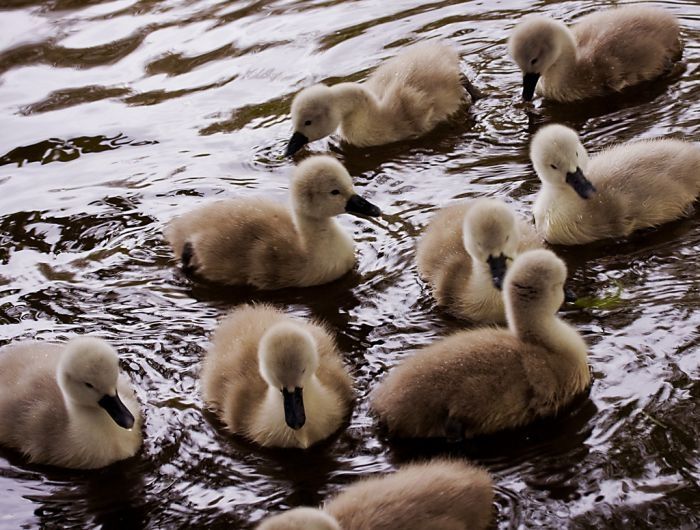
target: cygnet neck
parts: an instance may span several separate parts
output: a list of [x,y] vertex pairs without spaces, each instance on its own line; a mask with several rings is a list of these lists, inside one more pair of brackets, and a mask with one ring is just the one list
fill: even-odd
[[379,103],[374,95],[366,88],[362,84],[353,82],[347,82],[334,85],[331,89],[334,99],[335,104],[340,111],[344,120],[350,115],[359,112],[365,113],[369,115],[379,112]]
[[538,307],[536,303],[524,303],[520,299],[516,304],[506,308],[508,325],[511,332],[522,341],[539,345],[558,357],[568,359],[568,363],[559,365],[564,371],[568,370],[567,366],[577,366],[581,374],[587,374],[587,345],[576,330],[557,317],[550,308]]
[[576,46],[576,42],[573,34],[569,28],[557,25],[555,32],[555,38],[559,41],[561,48],[560,53],[552,65],[546,71],[542,72],[545,85],[554,90],[563,83],[567,77],[573,77],[580,73],[576,66],[577,55]]
[[550,349],[556,349],[561,337],[561,329],[569,327],[557,317],[549,308],[545,308],[533,301],[526,301],[516,297],[510,297],[510,303],[507,309],[507,319],[509,328],[513,334],[523,341],[542,345]]
[[493,279],[492,278],[491,272],[488,264],[478,259],[474,256],[470,254],[468,250],[467,251],[471,259],[472,269],[472,275],[471,273],[472,280],[476,285],[480,285],[484,283],[492,284]]
[[342,134],[350,143],[357,145],[365,145],[368,140],[375,142],[383,137],[382,125],[386,127],[385,121],[382,117],[382,109],[379,101],[373,93],[361,84],[352,82],[336,84],[331,88],[335,104],[340,113],[341,118],[340,127]]
[[310,215],[299,207],[295,207],[294,212],[294,221],[300,236],[306,244],[312,244],[321,240],[338,230],[338,226],[333,217],[319,217]]

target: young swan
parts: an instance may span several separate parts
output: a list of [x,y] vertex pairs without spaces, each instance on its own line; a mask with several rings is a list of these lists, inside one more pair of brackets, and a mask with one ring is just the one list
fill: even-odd
[[456,316],[476,322],[505,323],[505,312],[501,289],[508,262],[527,249],[538,248],[542,245],[532,225],[517,216],[504,202],[494,199],[478,199],[453,205],[443,209],[432,219],[418,245],[417,260],[419,273],[430,285],[437,303]]
[[570,30],[562,23],[543,16],[527,16],[515,29],[508,42],[510,54],[523,72],[523,99],[531,100],[537,86],[537,93],[547,98],[567,102],[617,91],[646,80],[654,79],[670,69],[672,62],[680,58],[682,47],[677,19],[665,10],[635,5],[607,10],[582,17]]
[[478,92],[467,82],[465,91],[457,51],[443,42],[423,42],[411,46],[378,68],[365,83],[345,82],[330,87],[320,84],[306,88],[296,95],[291,106],[294,133],[287,147],[286,156],[292,156],[307,143],[330,135],[340,126],[340,136],[349,143],[358,146],[379,145],[423,135],[451,116],[467,101],[469,105]]
[[550,243],[570,245],[582,244],[601,239],[626,236],[640,228],[651,227],[685,216],[700,192],[700,145],[673,139],[645,140],[616,145],[601,152],[589,159],[575,132],[564,126],[555,124],[546,126],[538,131],[532,140],[530,152],[533,165],[542,183],[533,208],[537,231]]
[[362,480],[352,485],[326,503],[321,510],[309,508],[298,508],[266,519],[257,530],[357,530],[387,530],[464,529],[479,530],[487,527],[492,516],[493,486],[491,478],[486,471],[458,460],[435,460],[427,463],[407,465],[394,473]]
[[353,239],[332,218],[344,212],[377,217],[381,214],[380,209],[354,193],[351,177],[338,161],[328,156],[316,156],[304,160],[296,169],[291,183],[292,213],[281,205],[264,199],[232,199],[206,204],[172,221],[167,229],[166,234],[185,271],[215,282],[233,285],[247,284],[262,289],[275,289],[294,286],[300,287],[322,284],[336,279],[349,271],[355,264]]
[[127,379],[119,374],[117,355],[107,343],[94,337],[75,338],[66,344],[26,342],[8,346],[0,350],[0,443],[23,452],[31,462],[81,469],[99,468],[134,455],[141,446],[141,418],[138,404]]
[[201,376],[204,399],[233,433],[239,434],[262,446],[306,448],[328,437],[339,428],[349,412],[353,396],[352,382],[341,361],[333,338],[323,326],[294,319],[269,306],[255,306],[245,305],[235,310],[221,322],[213,337],[212,346],[204,359]]
[[585,343],[575,330],[555,316],[564,299],[565,264],[549,250],[530,250],[517,257],[506,274],[504,292],[508,328],[486,328],[456,333],[421,350],[392,370],[382,384],[373,392],[372,406],[392,435],[400,437],[444,437],[457,440],[525,425],[537,418],[553,415],[587,387],[590,380]]

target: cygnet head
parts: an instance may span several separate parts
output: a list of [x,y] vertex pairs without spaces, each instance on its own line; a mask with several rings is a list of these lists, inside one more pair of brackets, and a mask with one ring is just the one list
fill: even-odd
[[523,73],[523,98],[527,101],[532,100],[536,86],[540,76],[545,74],[550,67],[556,62],[567,44],[575,46],[573,39],[567,27],[562,23],[543,16],[527,16],[515,28],[508,41],[509,53]]
[[112,347],[103,340],[93,337],[79,337],[68,342],[60,360],[57,370],[57,381],[66,399],[76,406],[95,408],[100,407],[121,427],[129,429],[134,425],[134,417],[121,400],[117,392],[117,386],[119,374],[118,359],[116,354]]
[[542,184],[562,188],[571,187],[582,199],[588,199],[594,194],[596,190],[592,183],[585,177],[588,161],[588,156],[575,131],[562,125],[552,124],[541,128],[532,139],[530,150],[530,156],[534,167]]
[[296,324],[288,322],[282,322],[271,327],[263,336],[260,341],[258,350],[260,371],[262,377],[269,386],[280,391],[282,395],[285,417],[285,421],[289,427],[296,430],[302,427],[306,420],[303,399],[303,390],[305,386],[315,373],[319,365],[319,359],[315,341],[308,331]]
[[306,143],[320,139],[333,133],[339,126],[341,119],[340,109],[335,103],[332,90],[323,84],[319,84],[304,89],[295,96],[291,106],[291,111],[294,133],[288,144],[286,151],[286,156],[291,156],[301,149]]
[[380,209],[355,193],[350,175],[340,163],[330,156],[314,156],[304,160],[296,167],[292,181],[291,188],[296,214],[308,218],[323,219],[344,213],[369,216],[380,216]]
[[465,215],[463,223],[463,242],[466,249],[474,261],[487,265],[490,270],[494,285],[497,289],[501,289],[508,262],[515,258],[518,245],[518,230],[515,216],[509,207],[500,200],[492,199],[479,199],[474,202]]
[[313,508],[302,507],[293,509],[278,515],[268,518],[257,527],[257,530],[341,530],[340,526],[334,518],[321,510]]
[[508,321],[513,322],[513,310],[535,316],[544,314],[553,316],[562,305],[565,297],[564,288],[567,272],[564,262],[551,251],[542,249],[537,249],[524,252],[517,257],[511,265],[505,277],[504,290],[505,303]]

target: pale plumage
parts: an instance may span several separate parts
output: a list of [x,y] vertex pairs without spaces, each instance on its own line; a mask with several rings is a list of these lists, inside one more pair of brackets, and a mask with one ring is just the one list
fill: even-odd
[[141,446],[141,417],[138,404],[127,378],[119,374],[117,354],[106,342],[92,337],[81,337],[64,344],[33,342],[22,342],[0,349],[0,443],[18,450],[25,454],[31,462],[81,469],[99,468],[134,455]]
[[372,394],[372,406],[391,435],[402,437],[443,437],[457,439],[495,432],[524,425],[537,418],[553,415],[587,387],[590,380],[585,343],[574,329],[556,317],[556,312],[564,301],[565,264],[548,250],[530,250],[517,257],[506,274],[504,292],[508,328],[487,328],[456,333],[422,349],[390,371],[386,378]]
[[479,530],[487,527],[492,516],[493,484],[487,472],[464,462],[455,460],[435,460],[427,463],[406,465],[394,473],[362,480],[346,488],[339,494],[325,503],[322,509],[298,508],[269,518],[258,526],[258,530],[424,530],[429,529],[452,530]]
[[328,136],[338,129],[341,137],[349,143],[358,146],[379,145],[423,135],[453,115],[466,103],[470,103],[477,92],[468,82],[464,86],[457,51],[447,43],[430,41],[412,45],[379,67],[365,83],[345,82],[330,87],[320,84],[304,89],[294,99],[291,109],[294,133],[287,148],[287,155],[292,155],[308,142]]
[[292,318],[269,306],[246,306],[235,310],[220,323],[212,339],[212,345],[204,360],[201,376],[204,399],[231,431],[264,446],[306,448],[329,436],[339,428],[348,415],[353,397],[352,382],[340,359],[334,340],[324,326]]
[[627,236],[638,229],[656,226],[686,215],[700,193],[700,144],[673,139],[642,140],[612,146],[589,158],[575,131],[561,125],[554,124],[542,128],[533,138],[530,151],[532,161],[542,185],[534,204],[533,211],[538,232],[550,243],[570,245],[582,244],[601,239]]
[[356,264],[353,240],[332,217],[344,212],[372,216],[380,215],[380,209],[354,193],[352,181],[344,167],[336,160],[328,156],[316,156],[304,160],[295,170],[290,187],[292,211],[277,203],[263,199],[233,199],[206,204],[172,221],[167,228],[166,235],[185,271],[214,282],[234,285],[247,284],[262,289],[275,289],[294,286],[303,287],[330,282],[348,272]]
[[546,98],[562,101],[572,101],[615,91],[658,77],[671,68],[673,61],[680,58],[682,47],[678,22],[673,15],[662,9],[635,5],[606,10],[581,17],[570,29],[562,23],[543,16],[527,16],[514,30],[509,40],[510,54],[523,72],[523,98],[530,101],[535,91]]
[[501,285],[508,263],[523,251],[542,246],[533,226],[518,216],[502,201],[494,199],[478,199],[452,205],[441,210],[430,222],[417,247],[417,261],[419,274],[431,285],[433,295],[438,303],[455,316],[477,322],[500,323],[505,322],[505,312],[501,290]]

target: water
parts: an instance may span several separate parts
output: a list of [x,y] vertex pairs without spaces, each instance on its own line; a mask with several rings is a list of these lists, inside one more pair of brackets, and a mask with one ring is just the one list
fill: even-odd
[[[620,296],[611,306],[563,311],[587,339],[595,379],[589,396],[564,418],[489,441],[456,448],[432,444],[388,443],[367,411],[366,395],[379,378],[411,351],[465,325],[436,309],[414,268],[415,240],[434,212],[453,198],[496,196],[508,198],[527,215],[539,185],[527,158],[528,139],[540,124],[556,121],[575,127],[592,153],[611,142],[671,134],[698,140],[700,129],[700,5],[694,0],[656,2],[680,17],[686,44],[683,61],[672,76],[614,98],[568,106],[537,101],[533,109],[520,103],[520,74],[506,55],[505,38],[518,17],[534,9],[568,21],[610,2],[349,1],[73,0],[4,0],[0,14],[0,316],[0,342],[26,338],[63,339],[75,333],[95,332],[115,343],[146,411],[145,446],[136,458],[97,472],[76,472],[26,465],[15,452],[0,449],[0,527],[249,527],[270,512],[302,504],[316,504],[361,476],[391,470],[401,463],[439,453],[470,458],[492,471],[497,485],[494,527],[614,527],[694,528],[700,525],[700,410],[700,343],[699,214],[623,241],[557,250],[569,264],[572,287],[582,296]],[[381,220],[341,219],[358,241],[359,268],[340,280],[324,287],[266,293],[192,285],[177,272],[161,231],[170,218],[212,197],[263,195],[285,201],[291,162],[280,157],[290,133],[289,105],[294,92],[312,83],[362,79],[381,61],[413,41],[437,37],[449,39],[461,50],[466,69],[489,95],[455,124],[444,126],[421,140],[368,149],[349,148],[333,140],[313,143],[311,152],[332,151],[350,169],[358,191],[387,212]],[[199,363],[217,319],[234,305],[251,300],[273,302],[295,315],[321,317],[333,328],[356,381],[358,401],[348,427],[324,445],[306,452],[262,450],[225,434],[203,406],[197,380]]]

